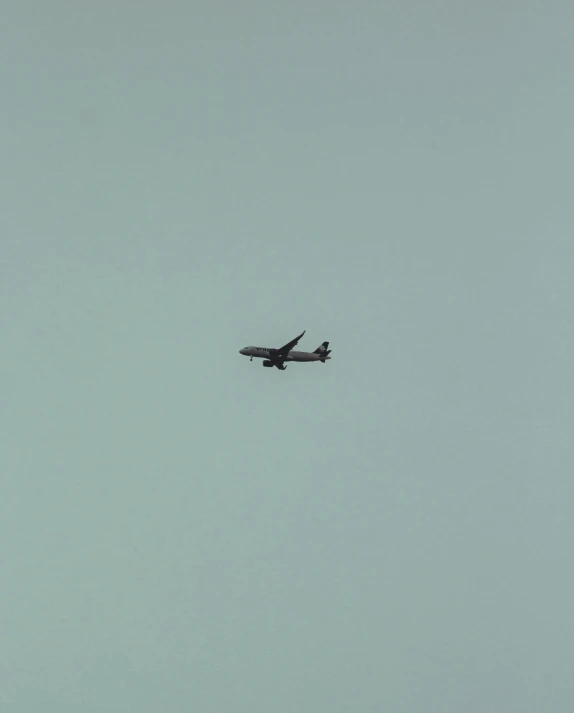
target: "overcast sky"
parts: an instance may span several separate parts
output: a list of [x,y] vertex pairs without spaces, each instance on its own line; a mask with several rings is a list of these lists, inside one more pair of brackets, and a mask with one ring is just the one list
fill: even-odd
[[[0,709],[10,713],[565,713],[574,710],[574,285],[574,138],[574,6],[570,0],[532,0],[246,1],[15,0],[4,4],[1,27],[0,307],[2,395],[0,413]],[[302,350],[330,340],[333,359],[326,364],[293,364],[283,373],[237,353],[245,345],[280,346],[305,329]]]

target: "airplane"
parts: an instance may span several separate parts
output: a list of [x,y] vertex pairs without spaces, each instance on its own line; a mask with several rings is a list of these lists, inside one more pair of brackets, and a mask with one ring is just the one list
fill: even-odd
[[319,361],[324,364],[326,360],[332,358],[328,355],[333,351],[328,349],[329,342],[324,342],[313,352],[292,351],[304,334],[306,330],[300,335],[279,349],[256,347],[245,347],[238,352],[243,355],[250,356],[250,362],[255,357],[264,359],[263,364],[264,367],[272,367],[274,366],[280,370],[286,370],[285,361],[314,362]]

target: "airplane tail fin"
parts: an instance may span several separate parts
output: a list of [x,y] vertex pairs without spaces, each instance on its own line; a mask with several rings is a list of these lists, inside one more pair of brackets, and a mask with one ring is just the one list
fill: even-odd
[[324,341],[314,352],[314,353],[319,355],[321,363],[326,363],[327,358],[331,358],[328,356],[332,351],[328,349],[329,343],[328,341]]

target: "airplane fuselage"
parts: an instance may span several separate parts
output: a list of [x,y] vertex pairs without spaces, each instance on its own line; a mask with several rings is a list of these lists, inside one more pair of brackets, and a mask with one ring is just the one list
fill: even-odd
[[[291,350],[287,355],[283,361],[311,362],[318,361],[323,361],[332,357],[316,353]],[[247,347],[239,351],[241,354],[255,358],[270,359],[271,357],[270,350],[266,348],[256,347]]]

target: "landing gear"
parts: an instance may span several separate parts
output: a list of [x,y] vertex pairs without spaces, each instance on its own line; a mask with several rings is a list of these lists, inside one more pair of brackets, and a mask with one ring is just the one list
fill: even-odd
[[250,361],[253,361],[253,356],[251,356]]
[[275,367],[280,370],[284,370],[287,368],[286,367],[283,363],[279,362],[275,362],[271,360],[264,360],[263,363],[263,367],[272,368],[270,367]]

